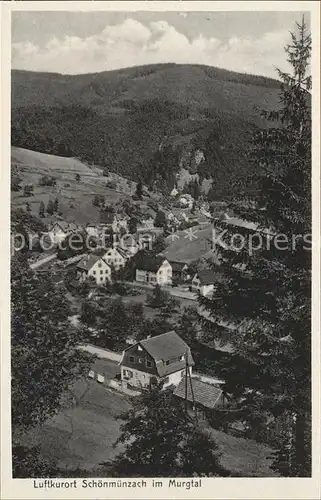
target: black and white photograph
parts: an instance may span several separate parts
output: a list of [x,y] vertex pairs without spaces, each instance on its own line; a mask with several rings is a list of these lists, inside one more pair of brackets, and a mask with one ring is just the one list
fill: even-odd
[[177,9],[149,7],[150,1],[124,11],[116,1],[110,9],[77,9],[42,8],[24,9],[28,2],[11,2],[20,6],[10,12],[10,163],[7,167],[10,192],[10,261],[7,265],[10,294],[10,381],[10,453],[7,457],[13,480],[28,479],[36,497],[65,498],[72,492],[75,497],[110,498],[121,494],[151,499],[156,491],[177,499],[187,494],[211,499],[201,490],[208,478],[229,480],[235,478],[313,478],[313,448],[320,424],[312,425],[313,338],[317,342],[312,306],[318,310],[320,298],[313,295],[314,216],[312,194],[320,182],[312,154],[314,75],[312,69],[315,43],[310,2],[301,2],[302,8],[267,9],[254,2],[250,11],[238,7],[215,10],[216,1],[191,11],[186,1]]

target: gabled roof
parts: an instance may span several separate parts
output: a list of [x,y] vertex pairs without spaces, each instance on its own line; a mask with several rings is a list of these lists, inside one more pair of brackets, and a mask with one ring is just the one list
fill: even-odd
[[[187,380],[187,399],[189,402],[193,402],[193,396],[194,393],[194,402],[199,404],[206,408],[210,409],[214,409],[219,399],[222,394],[222,390],[212,385],[197,379],[191,378],[192,386],[193,390],[193,394],[191,388],[190,384],[190,380]],[[185,376],[181,381],[174,391],[174,395],[183,399],[185,399],[185,380]]]
[[194,364],[192,357],[190,354],[190,348],[180,336],[173,330],[163,334],[140,341],[139,344],[152,356],[155,361],[167,361],[179,356],[186,354],[187,350],[189,353],[189,364]]
[[165,257],[157,256],[144,256],[144,258],[138,263],[136,268],[139,270],[151,271],[152,272],[157,272],[160,266],[167,260]]
[[117,252],[124,258],[127,259],[128,257],[128,253],[122,248],[118,246],[119,247],[116,247]]
[[86,256],[77,264],[77,268],[80,269],[87,271],[91,269],[95,263],[96,264],[99,261],[101,260],[106,265],[105,261],[98,256],[93,254],[91,254]]
[[[187,354],[189,367],[195,364],[191,354],[190,349],[186,343],[177,335],[175,331],[170,331],[170,332],[146,339],[139,342],[133,345],[139,345],[154,359],[158,376],[163,377],[180,370],[184,369],[186,365],[185,355]],[[127,351],[134,346],[131,346],[125,350]],[[171,362],[166,366],[166,361]],[[180,359],[175,360],[175,358],[184,358]]]
[[183,262],[170,261],[170,265],[171,265],[173,271],[176,272],[181,272],[183,269],[187,264]]
[[211,269],[204,269],[199,271],[198,271],[196,275],[200,281],[200,284],[203,285],[210,285],[215,283],[217,277],[215,272]]
[[49,227],[49,231],[52,231],[57,225],[62,231],[66,232],[65,233],[82,229],[81,226],[78,225],[74,223],[70,223],[65,221],[54,221]]

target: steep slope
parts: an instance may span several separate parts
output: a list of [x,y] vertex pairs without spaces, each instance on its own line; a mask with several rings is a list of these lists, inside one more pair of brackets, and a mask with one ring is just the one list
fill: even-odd
[[[214,177],[219,199],[235,193],[240,180],[249,170],[246,158],[246,142],[250,140],[254,127],[264,125],[256,108],[273,109],[278,105],[278,82],[271,79],[241,74],[199,65],[158,64],[87,75],[65,75],[19,71],[12,71],[12,143],[17,146],[57,155],[78,157],[135,180],[140,178],[148,184],[170,188],[173,184],[182,157],[186,149],[202,148],[206,161],[201,175]],[[159,153],[159,145],[163,143],[163,152]]]

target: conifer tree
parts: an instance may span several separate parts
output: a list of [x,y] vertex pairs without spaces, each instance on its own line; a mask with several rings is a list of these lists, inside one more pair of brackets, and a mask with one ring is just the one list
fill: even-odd
[[134,477],[185,477],[202,476],[219,477],[228,476],[229,472],[220,464],[220,455],[216,444],[210,434],[200,429],[187,415],[182,402],[175,400],[171,389],[161,389],[161,387],[154,387],[133,399],[133,408],[120,417],[125,421],[121,427],[121,435],[114,445],[121,443],[125,445],[124,452],[118,455],[109,464],[111,475],[119,477],[129,476]]
[[90,357],[85,353],[78,352],[75,348],[81,340],[81,332],[75,332],[71,327],[67,318],[70,313],[68,304],[64,296],[52,284],[49,276],[36,274],[30,269],[24,256],[21,252],[17,252],[13,258],[11,269],[11,325],[12,427],[14,435],[16,429],[28,429],[44,421],[58,410],[62,402],[61,397],[63,393],[77,376],[83,375],[89,366]]
[[53,210],[54,212],[58,212],[59,204],[58,198],[55,198],[55,200],[53,204]]
[[45,215],[45,208],[44,203],[45,202],[41,201],[39,207],[39,215],[42,219]]
[[139,180],[137,184],[135,194],[139,200],[141,200],[143,195],[143,184],[141,180]]
[[[301,477],[311,476],[311,370],[310,361],[311,333],[310,328],[311,302],[310,298],[311,276],[310,240],[311,236],[311,117],[310,98],[311,80],[308,70],[311,47],[311,38],[303,18],[302,24],[297,24],[298,34],[291,33],[292,41],[286,48],[287,59],[292,67],[292,75],[278,70],[280,81],[280,108],[273,112],[263,113],[270,126],[257,132],[254,137],[250,156],[257,170],[262,172],[257,180],[259,188],[258,194],[232,206],[234,212],[247,221],[256,224],[257,228],[251,238],[245,229],[234,228],[221,220],[221,229],[225,230],[223,243],[219,245],[225,280],[218,284],[213,299],[200,298],[201,305],[209,312],[211,320],[203,320],[208,332],[224,338],[234,346],[234,355],[223,370],[227,390],[236,397],[235,417],[247,422],[255,436],[272,419],[283,418],[282,434],[272,467],[282,475]],[[218,329],[214,324],[218,319],[234,324],[232,329]],[[232,245],[236,233],[243,246],[237,251]],[[260,247],[253,251],[253,245]]]
[[52,215],[54,212],[54,205],[52,200],[49,200],[47,206],[47,210],[46,210],[49,215]]

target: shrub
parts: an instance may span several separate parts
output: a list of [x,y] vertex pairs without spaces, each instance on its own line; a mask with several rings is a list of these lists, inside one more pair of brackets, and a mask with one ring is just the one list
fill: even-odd
[[33,185],[25,185],[24,188],[23,195],[27,197],[29,196],[33,196],[34,194],[34,189]]
[[116,182],[114,181],[109,181],[106,183],[106,187],[110,189],[114,189],[115,190],[117,186]]
[[51,176],[45,175],[39,179],[39,186],[55,186],[56,184],[56,178]]

